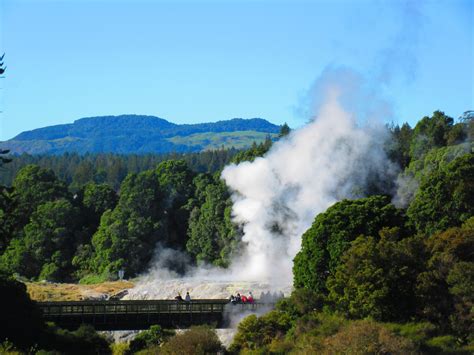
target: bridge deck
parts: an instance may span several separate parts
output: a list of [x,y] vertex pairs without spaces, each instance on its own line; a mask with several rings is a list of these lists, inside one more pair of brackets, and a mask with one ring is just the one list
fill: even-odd
[[37,302],[42,312],[45,320],[54,322],[61,327],[73,329],[84,323],[91,324],[98,330],[122,330],[145,329],[154,324],[158,324],[165,328],[186,327],[199,324],[211,324],[221,327],[225,327],[229,314],[235,313],[254,312],[263,307],[270,307],[270,305],[260,303],[231,305],[228,300],[215,299],[211,300],[194,300],[190,302],[178,302],[174,300],[131,300],[109,301],[78,301],[56,302]]

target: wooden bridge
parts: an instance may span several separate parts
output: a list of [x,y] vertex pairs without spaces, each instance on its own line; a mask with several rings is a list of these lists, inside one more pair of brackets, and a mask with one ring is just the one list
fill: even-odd
[[146,329],[155,324],[159,325],[164,328],[184,328],[194,325],[207,324],[225,328],[232,314],[253,313],[262,308],[271,308],[272,305],[259,303],[231,305],[228,300],[217,299],[213,300],[194,300],[190,302],[179,302],[172,300],[131,300],[109,301],[77,301],[55,302],[36,302],[42,311],[45,321],[53,322],[62,328],[75,329],[82,324],[92,324],[96,330],[131,330]]

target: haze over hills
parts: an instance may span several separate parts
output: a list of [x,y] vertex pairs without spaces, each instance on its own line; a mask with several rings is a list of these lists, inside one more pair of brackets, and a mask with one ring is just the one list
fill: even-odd
[[126,154],[137,153],[193,152],[224,147],[246,148],[254,142],[263,141],[267,135],[274,137],[279,131],[280,127],[260,118],[244,119],[238,118],[210,123],[190,124],[176,124],[155,116],[137,115],[121,115],[81,118],[72,123],[45,127],[23,132],[8,141],[0,142],[0,148],[8,149],[13,153],[46,154],[60,154],[65,152],[90,153],[100,153],[105,152]]

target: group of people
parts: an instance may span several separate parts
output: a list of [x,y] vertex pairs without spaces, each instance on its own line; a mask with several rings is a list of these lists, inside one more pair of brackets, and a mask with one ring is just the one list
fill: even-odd
[[191,298],[189,292],[186,292],[185,298],[183,300],[183,296],[182,298],[181,293],[178,293],[178,294],[175,298],[176,301],[181,302],[190,302],[191,300]]
[[239,293],[238,292],[236,296],[232,295],[230,297],[230,302],[233,304],[250,303],[254,303],[254,298],[252,292],[251,293],[250,291],[248,296],[242,295]]

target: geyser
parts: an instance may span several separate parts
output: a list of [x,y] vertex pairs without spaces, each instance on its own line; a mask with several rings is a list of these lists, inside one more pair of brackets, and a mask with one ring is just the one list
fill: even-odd
[[[249,288],[257,295],[264,289],[281,290],[288,294],[292,284],[292,260],[301,247],[301,236],[309,227],[317,214],[324,211],[332,204],[344,198],[355,198],[363,196],[368,182],[375,177],[388,176],[392,179],[396,172],[383,150],[388,131],[381,123],[380,116],[385,114],[387,105],[364,93],[363,88],[351,71],[329,69],[325,71],[314,87],[314,93],[321,104],[312,111],[317,113],[309,123],[274,144],[266,155],[253,161],[227,166],[221,176],[232,191],[233,207],[233,221],[243,227],[243,252],[233,260],[228,270],[203,266],[190,271],[185,279],[176,279],[176,275],[169,275],[158,263],[131,293],[131,297],[158,298],[167,298],[177,292],[193,291],[192,295],[197,298],[217,298],[238,291],[247,293]],[[372,101],[364,105],[361,99]],[[158,254],[157,261],[163,257]]]

